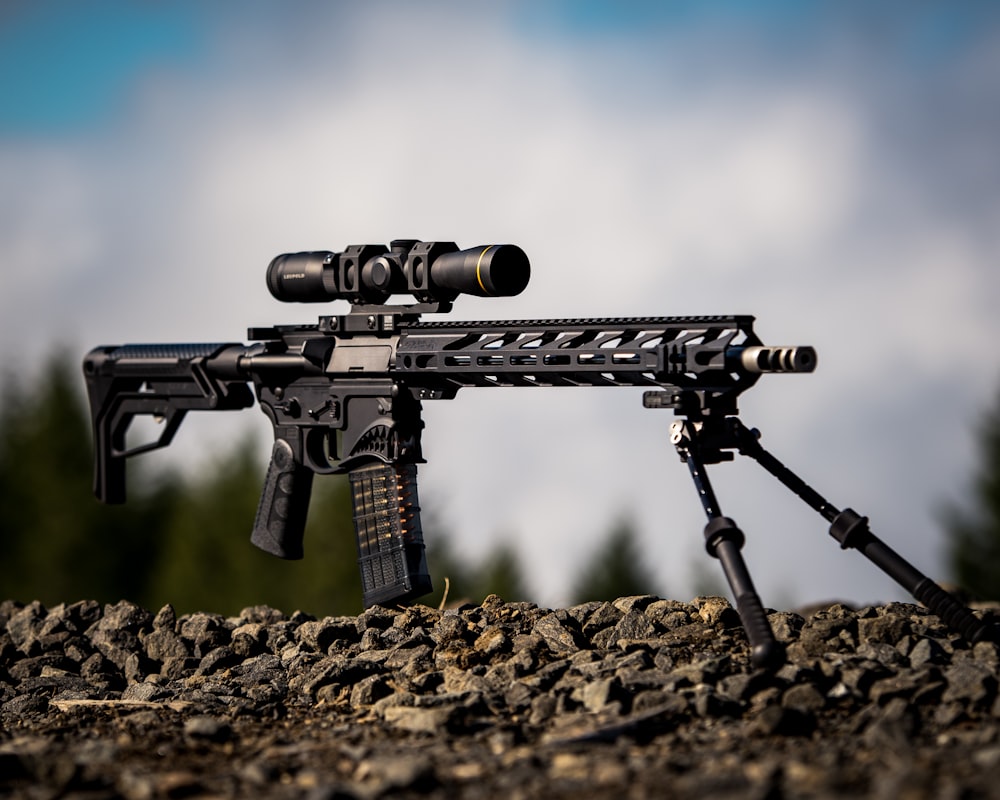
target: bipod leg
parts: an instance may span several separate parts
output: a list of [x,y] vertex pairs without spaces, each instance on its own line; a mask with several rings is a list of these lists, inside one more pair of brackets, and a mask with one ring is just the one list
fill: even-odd
[[752,458],[830,523],[830,535],[838,541],[842,549],[856,549],[906,590],[919,602],[972,644],[982,640],[1000,641],[1000,631],[997,626],[983,622],[953,596],[924,574],[871,532],[867,518],[848,508],[838,510],[796,474],[759,444],[759,432],[750,430],[738,421],[738,452]]
[[703,463],[690,446],[675,442],[678,450],[688,467],[709,521],[704,530],[706,549],[709,554],[719,560],[733,596],[751,648],[751,662],[757,668],[776,670],[785,663],[785,649],[776,639],[759,596],[756,591],[741,551],[746,538],[733,520],[722,515]]

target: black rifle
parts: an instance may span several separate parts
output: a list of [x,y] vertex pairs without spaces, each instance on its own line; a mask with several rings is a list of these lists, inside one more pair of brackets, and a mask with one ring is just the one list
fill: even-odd
[[[522,249],[508,244],[459,250],[454,243],[395,240],[389,245],[354,245],[341,252],[307,252],[277,256],[267,268],[267,285],[281,301],[316,302],[344,299],[353,304],[349,314],[320,317],[316,325],[282,325],[248,330],[252,345],[237,343],[110,346],[93,349],[83,361],[95,431],[95,495],[108,504],[125,501],[125,459],[169,444],[187,411],[241,409],[254,404],[248,380],[274,429],[274,446],[250,541],[283,559],[299,559],[313,474],[349,473],[365,606],[406,601],[431,592],[417,498],[416,464],[421,463],[421,400],[451,399],[461,387],[645,386],[644,406],[674,409],[670,440],[689,469],[709,521],[704,531],[708,553],[720,560],[746,631],[756,666],[775,667],[785,659],[740,553],[745,535],[719,508],[705,466],[733,459],[735,450],[754,459],[823,516],[841,547],[859,550],[970,641],[993,636],[994,631],[870,532],[865,516],[835,508],[761,446],[758,433],[745,427],[737,415],[737,397],[767,372],[812,372],[817,359],[812,347],[765,347],[753,332],[751,315],[458,322],[421,322],[420,314],[447,312],[458,295],[515,296],[526,287],[531,269]],[[129,449],[125,434],[136,415],[152,415],[166,423],[158,440]],[[411,294],[417,302],[393,306],[385,301],[398,292]]]

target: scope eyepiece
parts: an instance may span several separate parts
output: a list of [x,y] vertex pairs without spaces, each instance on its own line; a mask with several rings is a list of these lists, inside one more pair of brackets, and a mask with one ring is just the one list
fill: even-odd
[[450,303],[460,294],[493,297],[518,295],[526,286],[530,277],[530,265],[524,250],[512,244],[487,245],[461,250],[452,242],[425,242],[413,240],[393,240],[388,248],[382,245],[352,245],[341,253],[322,251],[283,254],[274,258],[268,266],[266,279],[269,290],[276,299],[286,302],[325,302],[343,298],[355,304],[383,304],[394,294],[410,293],[420,302]]
[[282,254],[271,261],[268,267],[266,277],[268,289],[276,299],[286,302],[321,302],[332,299],[330,295],[336,293],[336,286],[327,286],[327,278],[333,275],[330,267],[338,254],[326,251]]

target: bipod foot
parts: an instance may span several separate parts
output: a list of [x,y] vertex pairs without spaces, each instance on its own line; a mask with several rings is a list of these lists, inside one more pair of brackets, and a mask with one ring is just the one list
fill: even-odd
[[1000,628],[995,624],[989,624],[976,617],[973,612],[935,582],[922,573],[871,532],[867,519],[848,507],[833,516],[829,534],[840,543],[842,549],[856,549],[906,590],[919,602],[970,643],[982,641],[1000,642]]
[[740,550],[745,542],[745,536],[732,519],[722,516],[716,516],[709,521],[704,532],[707,552],[719,560],[735,600],[738,612],[750,645],[752,663],[754,667],[774,672],[785,663],[786,655],[784,647],[775,637],[761,600],[755,589]]

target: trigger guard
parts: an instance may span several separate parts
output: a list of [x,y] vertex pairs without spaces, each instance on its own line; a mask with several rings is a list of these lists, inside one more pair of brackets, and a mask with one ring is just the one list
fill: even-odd
[[309,427],[303,433],[303,449],[302,458],[304,465],[317,474],[327,474],[334,473],[338,469],[331,459],[329,444],[333,430],[323,427]]

